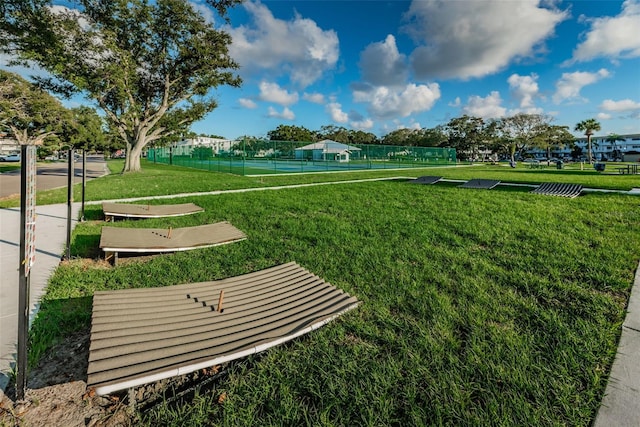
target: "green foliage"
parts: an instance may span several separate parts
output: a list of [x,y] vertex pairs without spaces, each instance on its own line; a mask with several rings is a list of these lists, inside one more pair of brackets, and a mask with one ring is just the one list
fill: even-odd
[[547,158],[551,158],[551,149],[559,149],[572,144],[575,140],[575,138],[569,131],[567,126],[551,125],[547,123],[542,123],[536,131],[537,135],[533,139],[533,146],[546,150]]
[[[70,9],[53,9],[44,1],[25,2],[10,0],[5,7],[5,17],[0,28],[4,41],[2,51],[16,55],[22,61],[30,60],[51,73],[53,78],[42,79],[42,84],[63,93],[81,92],[97,103],[105,113],[107,121],[125,143],[127,148],[126,171],[139,171],[141,150],[150,142],[182,132],[191,123],[202,118],[216,107],[216,102],[209,94],[210,90],[221,85],[239,86],[242,80],[232,72],[239,66],[227,53],[231,38],[226,32],[214,28],[185,0],[115,0],[107,2],[77,0],[65,3]],[[210,4],[224,16],[228,7],[235,5],[237,0],[209,0]]]
[[614,160],[620,159],[621,161],[623,157],[623,155],[621,151],[616,145],[617,141],[625,141],[625,138],[624,138],[617,134],[613,133],[614,134],[609,134],[606,139],[606,141],[612,144],[614,148],[613,147],[612,154]]
[[342,126],[326,125],[321,127],[321,128],[318,132],[317,140],[329,139],[334,141],[343,143],[348,144],[350,131]]
[[498,137],[499,144],[503,146],[501,151],[507,151],[514,162],[516,154],[522,155],[526,151],[535,146],[542,146],[547,149],[554,139],[565,137],[561,132],[560,127],[554,128],[549,124],[551,117],[540,114],[533,114],[519,113],[513,116],[507,117],[494,121],[495,131]]
[[602,128],[600,124],[595,118],[590,118],[577,123],[574,129],[575,131],[579,131],[584,133],[587,138],[587,153],[589,162],[592,163],[593,161],[592,149],[591,138],[594,132],[598,131]]
[[315,134],[311,131],[302,126],[284,125],[280,125],[274,130],[270,130],[267,134],[270,140],[283,141],[294,141],[311,142],[315,141]]
[[455,148],[458,158],[464,160],[477,157],[478,152],[487,141],[487,125],[482,118],[474,117],[464,115],[461,117],[455,118],[451,120],[444,126],[443,130],[447,137],[449,147]]
[[0,132],[5,133],[13,137],[21,144],[40,144],[44,141],[62,132],[64,128],[72,123],[69,113],[56,98],[14,73],[0,70]]
[[102,119],[93,108],[83,106],[71,109],[73,119],[73,125],[69,131],[67,140],[71,146],[77,149],[82,149],[94,151],[105,151],[108,139],[105,134],[104,125]]
[[407,128],[395,130],[389,133],[382,138],[382,144],[386,145],[409,146],[434,146],[432,147],[440,146],[443,142],[447,141],[447,137],[440,126],[432,129],[407,129]]

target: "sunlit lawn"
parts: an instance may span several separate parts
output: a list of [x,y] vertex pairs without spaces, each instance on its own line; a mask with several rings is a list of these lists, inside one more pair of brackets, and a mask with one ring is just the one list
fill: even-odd
[[[88,222],[77,225],[73,240],[74,261],[60,266],[53,276],[32,333],[32,360],[71,331],[90,328],[91,297],[96,290],[168,285],[229,277],[293,260],[364,302],[359,308],[307,336],[229,366],[213,390],[200,393],[179,405],[165,405],[139,415],[141,424],[154,425],[590,425],[600,404],[615,352],[633,275],[640,259],[640,200],[637,196],[592,193],[573,199],[534,195],[522,188],[483,190],[458,189],[454,184],[414,185],[395,180],[161,200],[153,203],[193,202],[205,208],[205,212],[187,217],[115,223],[122,227],[180,227],[227,220],[250,236],[246,241],[220,247],[166,255],[113,267],[88,261],[99,257],[98,243],[102,224],[100,206],[88,206]],[[93,199],[114,198],[114,186],[126,196],[274,185],[322,180],[355,179],[394,174],[390,172],[251,178],[146,165],[143,174],[110,177],[93,181]],[[531,170],[481,166],[477,168],[439,169],[438,174],[453,179],[480,177],[525,182],[573,180],[592,186],[631,188],[638,185],[638,179],[567,170]],[[401,175],[433,175],[432,171],[402,171]]]
[[[498,165],[478,164],[471,166],[465,165],[458,167],[439,167],[412,169],[363,171],[343,173],[326,173],[292,174],[273,176],[242,176],[180,167],[155,164],[146,160],[142,161],[143,169],[141,173],[121,175],[123,160],[109,160],[108,164],[112,174],[104,178],[87,181],[85,197],[87,201],[104,200],[189,193],[295,184],[392,177],[416,177],[424,175],[437,175],[449,179],[467,180],[474,178],[494,179],[512,183],[539,184],[545,182],[577,183],[589,188],[628,190],[640,186],[640,175],[621,175],[611,168],[621,163],[609,163],[609,169],[604,173],[598,173],[591,166],[585,165],[583,171],[580,164],[567,164],[563,170],[559,170],[554,166],[543,167],[539,169],[530,169],[522,163],[512,170],[505,162]],[[65,187],[54,190],[37,192],[37,204],[66,203],[67,191]],[[19,207],[19,196],[10,199],[0,200],[0,207]],[[74,200],[81,200],[82,194],[81,180],[76,177],[74,191]]]
[[14,163],[16,164],[0,164],[0,173],[11,172],[9,171],[19,170],[20,168],[20,164],[18,163]]

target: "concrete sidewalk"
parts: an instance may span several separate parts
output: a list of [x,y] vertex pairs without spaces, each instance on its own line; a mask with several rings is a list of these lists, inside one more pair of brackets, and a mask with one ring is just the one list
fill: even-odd
[[593,427],[640,427],[640,264],[637,269],[628,304],[626,317],[622,327],[622,333],[603,399],[596,418]]
[[[0,391],[5,389],[8,378],[7,373],[14,363],[17,343],[18,308],[18,293],[20,249],[20,208],[15,208],[0,209],[0,275],[1,279],[0,288]],[[30,274],[30,322],[37,310],[39,301],[44,292],[49,279],[54,270],[59,264],[65,248],[67,233],[67,204],[36,206],[36,258]],[[72,228],[76,226],[81,203],[73,203],[72,208]]]

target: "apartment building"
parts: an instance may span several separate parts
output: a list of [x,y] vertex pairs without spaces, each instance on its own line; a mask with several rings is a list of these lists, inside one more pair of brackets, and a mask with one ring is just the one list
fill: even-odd
[[184,139],[174,144],[173,149],[173,155],[181,156],[184,155],[190,155],[195,147],[207,147],[212,149],[214,155],[218,155],[222,152],[226,152],[230,151],[233,144],[233,141],[225,139],[205,137],[206,136],[199,136],[194,138]]

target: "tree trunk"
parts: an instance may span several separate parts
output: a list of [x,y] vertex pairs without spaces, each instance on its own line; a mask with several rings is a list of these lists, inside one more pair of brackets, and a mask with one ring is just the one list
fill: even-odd
[[593,162],[592,151],[591,138],[591,134],[587,135],[588,154],[589,163],[592,164]]
[[124,168],[123,172],[137,172],[141,171],[140,160],[142,149],[142,145],[138,143],[133,145],[127,143],[127,149]]

